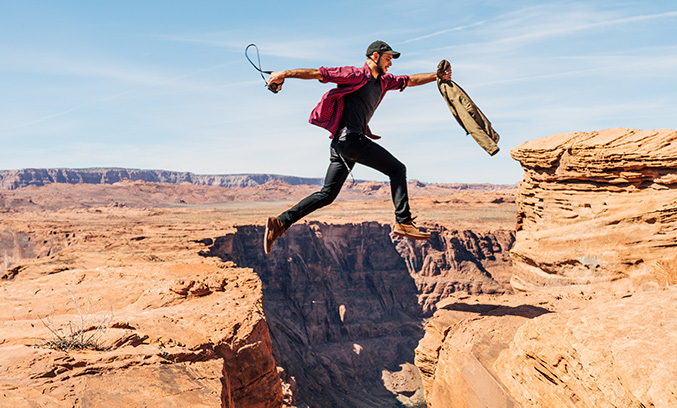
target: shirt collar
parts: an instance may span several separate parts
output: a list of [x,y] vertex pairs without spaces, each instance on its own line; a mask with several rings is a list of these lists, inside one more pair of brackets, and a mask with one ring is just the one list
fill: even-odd
[[[366,62],[363,68],[365,74],[369,79],[373,78],[370,67],[368,65]],[[378,79],[382,77],[384,75],[379,75],[379,77],[374,79]]]

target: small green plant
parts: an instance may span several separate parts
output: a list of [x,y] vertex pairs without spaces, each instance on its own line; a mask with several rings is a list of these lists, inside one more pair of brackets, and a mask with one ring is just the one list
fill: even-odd
[[[88,306],[84,313],[82,311],[73,294],[69,291],[71,297],[79,315],[79,321],[69,321],[65,328],[57,328],[51,318],[44,319],[40,316],[40,320],[51,333],[53,338],[40,346],[64,351],[81,350],[87,350],[104,351],[111,348],[102,344],[100,339],[105,333],[112,318],[112,314],[108,315],[104,315],[95,319],[90,317],[91,302],[88,302]],[[94,324],[89,321],[94,319]]]

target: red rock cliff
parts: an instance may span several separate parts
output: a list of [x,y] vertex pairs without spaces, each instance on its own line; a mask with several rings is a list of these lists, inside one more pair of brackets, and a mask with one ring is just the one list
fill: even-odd
[[[94,211],[23,214],[3,219],[1,225],[0,250],[15,255],[3,258],[9,267],[0,274],[0,406],[33,406],[56,407],[88,406],[129,407],[146,406],[232,408],[243,407],[276,408],[282,406],[283,392],[272,352],[272,344],[262,306],[261,280],[249,270],[198,255],[205,246],[197,240],[214,232],[180,223],[168,225],[159,211],[112,209]],[[46,343],[74,332],[81,338],[95,336],[104,348],[98,351],[64,351],[47,347]]]
[[511,154],[524,167],[524,178],[519,187],[517,226],[517,243],[512,251],[513,265],[512,285],[520,290],[613,280],[628,277],[638,280],[660,280],[665,266],[676,265],[675,243],[677,239],[677,131],[667,129],[643,131],[627,129],[610,129],[597,132],[561,134],[528,142],[513,149]]
[[677,307],[677,264],[674,257],[677,238],[677,132],[670,130],[641,131],[624,129],[614,129],[597,132],[561,134],[523,144],[511,152],[526,170],[519,191],[518,229],[513,250],[513,286],[521,290],[510,296],[463,295],[453,294],[438,304],[436,313],[426,327],[426,333],[416,350],[416,364],[422,372],[428,408],[513,408],[570,407],[575,408],[652,407],[670,408],[677,406]]

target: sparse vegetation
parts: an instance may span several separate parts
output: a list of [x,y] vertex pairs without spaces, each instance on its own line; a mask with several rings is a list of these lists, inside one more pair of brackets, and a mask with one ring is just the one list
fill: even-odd
[[101,338],[108,328],[108,324],[112,321],[112,314],[107,314],[96,318],[90,316],[91,302],[88,302],[87,309],[83,312],[80,307],[73,294],[69,290],[69,293],[79,315],[79,320],[75,321],[69,321],[63,328],[57,328],[52,318],[40,319],[45,326],[52,334],[52,339],[37,346],[50,348],[64,351],[81,350],[87,350],[104,351],[111,348],[105,345],[101,342]]

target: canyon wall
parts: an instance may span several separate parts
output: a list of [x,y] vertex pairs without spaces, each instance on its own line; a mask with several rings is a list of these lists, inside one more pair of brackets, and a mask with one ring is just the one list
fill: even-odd
[[677,239],[677,131],[663,129],[649,131],[611,129],[598,132],[561,134],[525,143],[510,152],[526,171],[519,188],[516,242],[511,252],[513,263],[512,286],[520,290],[511,296],[451,295],[437,304],[437,308],[416,351],[416,364],[422,372],[428,408],[514,408],[566,407],[571,408],[657,407],[666,408],[677,406],[677,337],[677,265],[675,250]]
[[626,129],[610,129],[597,132],[560,134],[524,143],[512,150],[511,154],[524,167],[524,178],[519,187],[517,225],[517,242],[512,251],[513,263],[513,287],[526,290],[631,278],[635,280],[666,280],[665,269],[676,266],[677,228],[677,131],[667,129],[642,131]]
[[508,289],[509,250],[514,240],[514,233],[504,230],[488,232],[456,231],[437,226],[428,226],[434,237],[426,242],[406,240],[391,234],[391,227],[374,222],[339,225],[312,222],[294,226],[276,242],[270,255],[264,255],[261,243],[264,228],[256,226],[240,226],[235,233],[216,239],[205,254],[252,268],[263,281],[263,307],[269,325],[277,362],[298,387],[297,404],[327,407],[384,407],[425,405],[420,377],[414,365],[414,350],[423,335],[423,320],[431,315],[438,301],[451,293],[503,293]]

